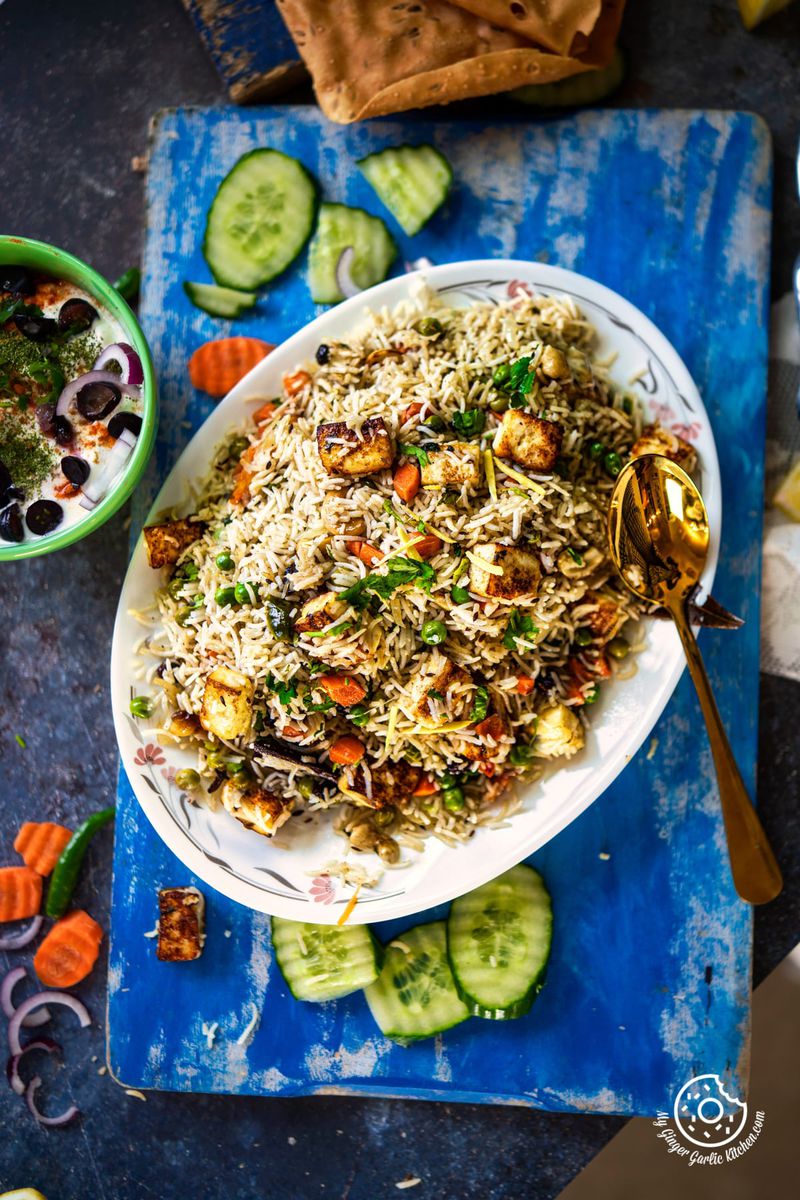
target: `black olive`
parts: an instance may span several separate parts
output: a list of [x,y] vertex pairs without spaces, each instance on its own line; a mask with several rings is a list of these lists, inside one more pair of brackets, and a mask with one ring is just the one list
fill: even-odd
[[69,482],[76,486],[80,487],[86,480],[90,473],[90,467],[87,461],[77,456],[66,456],[61,461],[61,470]]
[[66,447],[72,442],[73,436],[73,427],[68,419],[58,414],[54,420],[54,435],[56,443],[62,447]]
[[56,405],[52,403],[38,405],[36,409],[36,418],[41,432],[46,436],[54,436],[55,432],[56,410]]
[[21,334],[30,340],[37,342],[44,342],[53,338],[57,330],[57,323],[54,319],[42,316],[28,315],[21,312],[14,315],[14,323]]
[[330,347],[326,344],[323,343],[318,346],[316,353],[316,360],[319,365],[323,365],[328,362],[330,354]]
[[121,392],[114,384],[93,382],[85,384],[78,393],[76,403],[79,412],[87,420],[99,420],[111,413],[121,400]]
[[84,299],[75,297],[68,300],[61,306],[58,317],[58,325],[60,330],[78,333],[86,331],[98,316],[97,310]]
[[8,542],[21,542],[24,538],[24,530],[18,504],[11,504],[0,512],[0,538]]
[[108,423],[108,430],[112,437],[118,438],[124,429],[130,431],[134,436],[138,437],[142,426],[142,418],[136,414],[126,411],[114,414]]
[[4,493],[12,484],[12,478],[10,473],[4,463],[0,459],[0,493]]
[[30,531],[38,536],[42,536],[54,530],[63,520],[63,508],[57,501],[41,499],[31,504],[26,511],[25,520]]
[[0,269],[0,289],[19,294],[31,294],[34,290],[34,284],[30,273],[25,267],[14,265],[2,265]]

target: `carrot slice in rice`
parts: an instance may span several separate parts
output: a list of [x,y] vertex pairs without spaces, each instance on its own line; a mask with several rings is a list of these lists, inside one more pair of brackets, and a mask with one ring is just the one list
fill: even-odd
[[383,554],[375,547],[369,543],[359,539],[348,539],[345,544],[348,551],[369,567],[373,566],[382,560]]
[[330,746],[328,753],[331,761],[341,765],[354,765],[362,759],[365,753],[365,747],[359,739],[351,735],[343,735]]
[[193,353],[189,361],[189,376],[194,387],[214,397],[223,397],[260,361],[274,349],[274,345],[252,337],[237,336],[206,342]]
[[300,370],[292,374],[285,375],[283,379],[283,385],[285,393],[288,397],[292,398],[300,394],[311,382],[311,376],[306,370]]
[[103,935],[103,928],[83,910],[73,910],[55,924],[39,947],[33,961],[34,968],[39,979],[46,987],[59,988],[74,986],[90,973],[97,959]]
[[362,684],[352,677],[331,674],[319,676],[318,684],[334,702],[343,707],[349,707],[359,703],[363,700],[367,693]]
[[26,918],[36,915],[40,909],[42,893],[42,877],[28,866],[0,867],[0,922],[12,921]]
[[415,798],[421,798],[428,797],[435,794],[439,791],[439,785],[429,776],[423,776],[416,788],[411,795]]
[[50,822],[41,823],[24,822],[14,842],[14,848],[22,857],[26,865],[43,877],[51,873],[72,835],[72,831],[61,825]]
[[253,414],[253,420],[256,425],[264,424],[272,418],[278,410],[278,405],[273,401],[267,401],[256,410]]

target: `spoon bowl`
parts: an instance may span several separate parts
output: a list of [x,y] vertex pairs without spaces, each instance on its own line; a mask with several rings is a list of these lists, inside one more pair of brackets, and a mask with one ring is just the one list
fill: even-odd
[[731,750],[688,616],[688,603],[701,577],[709,548],[709,522],[701,495],[688,474],[665,456],[649,455],[632,460],[619,474],[607,515],[610,554],[626,586],[642,600],[665,607],[676,625],[706,723],[716,770],[734,883],[740,896],[753,905],[774,899],[782,889],[782,878],[765,834],[748,795]]

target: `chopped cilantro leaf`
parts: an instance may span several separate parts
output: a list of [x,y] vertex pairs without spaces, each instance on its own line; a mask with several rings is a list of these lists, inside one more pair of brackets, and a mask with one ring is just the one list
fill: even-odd
[[464,438],[470,438],[482,433],[486,423],[486,413],[481,409],[474,408],[455,412],[452,418],[452,424],[455,431]]
[[522,613],[515,609],[511,613],[503,640],[503,646],[510,650],[515,650],[517,646],[517,639],[529,634],[534,635],[540,631],[534,624],[532,618],[527,614]]
[[339,599],[362,611],[369,603],[371,594],[387,600],[396,589],[406,584],[414,583],[429,592],[435,577],[435,572],[429,564],[400,557],[390,561],[386,574],[371,573],[340,593]]
[[401,453],[417,460],[421,469],[429,464],[429,455],[422,447],[414,445],[401,445],[399,448]]

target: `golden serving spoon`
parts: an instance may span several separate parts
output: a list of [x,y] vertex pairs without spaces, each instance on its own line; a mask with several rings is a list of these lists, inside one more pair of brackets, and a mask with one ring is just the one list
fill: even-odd
[[708,552],[709,530],[706,508],[691,478],[671,460],[659,455],[646,455],[634,460],[620,472],[612,497],[608,518],[610,552],[624,582],[634,594],[649,602],[662,605],[670,613],[680,637],[704,717],[715,764],[734,884],[741,898],[754,905],[769,902],[779,894],[784,883],[764,831],[750,799],[732,753],[687,614],[687,602],[699,581]]

